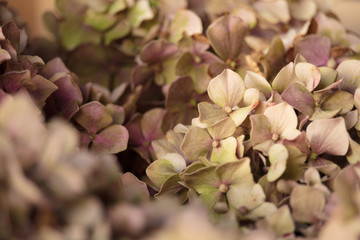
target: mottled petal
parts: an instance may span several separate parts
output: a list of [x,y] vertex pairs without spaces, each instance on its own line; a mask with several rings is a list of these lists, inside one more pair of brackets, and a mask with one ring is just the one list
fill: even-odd
[[111,115],[107,112],[105,108],[101,103],[95,101],[82,105],[79,111],[74,117],[75,121],[88,131],[88,133],[92,135],[96,133],[100,130],[110,125],[113,121]]
[[95,139],[93,140],[92,149],[103,152],[112,153],[114,154],[123,151],[127,149],[128,140],[129,138],[129,134],[126,128],[121,125],[116,124],[109,127],[108,127],[96,135]]

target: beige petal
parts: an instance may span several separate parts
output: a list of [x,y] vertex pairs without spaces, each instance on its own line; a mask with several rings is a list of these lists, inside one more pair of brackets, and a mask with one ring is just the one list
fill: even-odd
[[285,146],[281,144],[275,144],[270,147],[269,154],[269,160],[271,164],[269,171],[267,175],[267,181],[272,182],[276,180],[284,173],[286,169],[286,165],[289,155],[289,154]]
[[264,114],[270,122],[271,128],[272,133],[277,133],[275,134],[281,135],[288,129],[296,129],[297,125],[297,118],[296,114],[294,110],[291,106],[284,102],[270,107],[265,110]]
[[306,130],[307,138],[313,151],[318,154],[326,153],[334,155],[342,156],[346,154],[349,146],[348,132],[347,132],[344,119],[341,117],[331,119],[324,119],[316,120],[309,124]]
[[306,62],[301,62],[295,65],[295,73],[298,79],[297,82],[305,86],[309,91],[313,91],[317,86],[320,82],[321,77],[321,73],[318,68],[314,65]]
[[240,102],[244,95],[245,87],[243,79],[235,72],[229,69],[225,69],[221,74],[211,80],[208,87],[208,94],[210,98],[214,103],[223,108],[230,113],[232,108],[236,106]]

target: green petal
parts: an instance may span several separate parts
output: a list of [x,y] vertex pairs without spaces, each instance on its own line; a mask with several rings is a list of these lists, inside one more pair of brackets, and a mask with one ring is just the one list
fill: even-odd
[[342,90],[350,92],[352,94],[354,94],[356,90],[360,85],[360,60],[348,60],[344,61],[338,66],[336,70],[338,73],[337,79],[344,79],[339,85],[339,89]]
[[199,34],[203,32],[202,23],[200,17],[193,12],[193,11],[185,9],[181,9],[176,13],[174,18],[171,23],[170,30],[170,41],[175,43],[179,41],[182,37],[184,33],[189,34],[187,35]]
[[258,114],[250,116],[251,125],[250,138],[254,146],[261,143],[272,138],[271,126],[269,121],[265,115],[261,114]]
[[316,87],[316,91],[317,90],[323,89],[329,86],[334,83],[337,78],[337,71],[329,67],[321,67],[317,68],[319,69],[321,73],[321,77],[319,85]]
[[131,27],[130,23],[128,19],[122,19],[118,20],[117,24],[104,34],[105,45],[108,45],[115,40],[121,39],[123,38],[130,33],[131,29]]
[[290,84],[294,82],[293,80],[294,78],[294,63],[291,62],[288,64],[279,71],[273,81],[272,84],[273,89],[275,90],[279,93],[283,93]]
[[60,37],[61,42],[65,49],[70,51],[73,50],[80,45],[84,43],[89,43],[100,44],[101,40],[101,36],[100,32],[97,32],[92,29],[85,26],[81,25],[82,22],[80,18],[79,20],[78,16],[70,17],[65,20],[65,21],[61,23],[59,31]]
[[359,162],[360,162],[360,144],[350,138],[349,141],[349,150],[346,156],[347,159],[350,164],[355,164]]
[[126,0],[115,0],[110,6],[108,10],[108,14],[115,14],[121,11],[126,9],[127,5]]
[[181,145],[181,149],[187,157],[188,159],[192,161],[196,161],[201,156],[205,156],[210,150],[212,146],[212,139],[206,130],[196,127],[192,126],[185,135],[184,139]]
[[203,200],[208,207],[212,208],[221,197],[221,193],[218,188],[221,183],[219,177],[215,171],[215,166],[208,167],[202,168],[192,173],[188,174],[183,174],[182,177],[186,185],[193,189],[200,194],[201,199]]
[[326,111],[332,111],[339,110],[338,114],[342,115],[347,113],[352,110],[352,109],[354,105],[354,96],[351,94],[347,92],[343,91],[337,91],[332,94],[321,104],[321,108]]
[[264,94],[267,99],[271,97],[272,93],[272,89],[270,85],[266,79],[262,76],[254,72],[249,71],[248,70],[244,80],[245,86],[247,88],[255,88],[259,90]]
[[150,164],[146,170],[147,175],[154,184],[156,187],[160,188],[165,181],[171,176],[176,175],[178,175],[173,165],[169,160],[165,159],[158,159]]
[[220,177],[220,178],[223,183],[226,182],[230,184],[231,185],[241,185],[243,184],[247,186],[252,186],[254,183],[253,176],[251,172],[250,163],[250,159],[246,157],[238,161],[225,163],[220,165],[216,168],[216,171]]
[[224,163],[228,162],[237,161],[236,153],[237,143],[236,139],[234,137],[230,137],[220,141],[218,146],[212,150],[211,158],[211,162],[220,163]]
[[228,137],[233,135],[234,134],[236,130],[236,126],[230,117],[224,119],[212,126],[208,127],[208,131],[212,138],[217,141]]
[[223,109],[218,107],[218,106],[211,104],[207,102],[202,102],[198,104],[199,118],[200,122],[206,124],[207,126],[211,126],[228,117],[226,113]]
[[149,20],[153,19],[154,15],[149,3],[148,0],[138,0],[140,1],[136,1],[135,5],[131,8],[129,12],[129,16],[130,22],[132,27],[136,28],[140,26],[143,21]]
[[98,13],[91,9],[88,9],[85,14],[85,16],[84,23],[89,26],[94,28],[94,29],[99,31],[103,31],[111,27],[117,21],[117,17],[113,15],[108,14]]

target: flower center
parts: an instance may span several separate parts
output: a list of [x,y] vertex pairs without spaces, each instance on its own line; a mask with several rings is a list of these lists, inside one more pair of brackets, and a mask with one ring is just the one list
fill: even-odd
[[195,62],[197,63],[201,63],[202,60],[197,54],[194,58]]
[[310,160],[311,159],[313,160],[317,158],[318,154],[314,152],[311,152],[310,156]]
[[217,148],[219,145],[219,141],[215,140],[213,140],[212,145],[213,148]]
[[219,187],[219,191],[223,193],[226,193],[229,189],[229,188],[226,184],[222,183]]
[[279,140],[279,134],[275,133],[272,135],[272,140],[275,141]]
[[225,113],[231,113],[232,112],[232,108],[230,106],[226,106],[224,110],[227,112]]

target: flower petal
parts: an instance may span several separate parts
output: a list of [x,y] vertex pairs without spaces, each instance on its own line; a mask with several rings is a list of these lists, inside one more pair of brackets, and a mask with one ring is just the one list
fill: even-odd
[[338,73],[337,79],[344,79],[338,86],[340,90],[348,91],[352,94],[354,94],[356,90],[360,85],[360,60],[345,60],[338,66],[336,70]]
[[176,13],[174,18],[171,23],[170,30],[170,37],[169,37],[171,42],[178,42],[182,37],[184,33],[188,34],[189,35],[198,34],[202,33],[203,29],[201,20],[199,16],[192,11],[190,10],[185,9],[181,9]]
[[207,29],[206,34],[212,46],[217,54],[224,60],[234,60],[239,55],[242,48],[242,41],[247,33],[247,24],[239,17],[228,14],[221,17],[217,20],[212,23]]
[[105,107],[100,103],[96,101],[93,101],[82,106],[79,111],[74,117],[75,121],[83,127],[89,134],[93,135],[100,130],[108,126],[112,123],[113,120],[111,116],[107,111]]
[[156,187],[160,188],[165,181],[171,176],[174,175],[178,175],[173,165],[169,160],[165,159],[158,159],[150,164],[146,169],[146,173],[149,178],[154,184]]
[[321,214],[325,206],[325,198],[324,194],[321,190],[307,186],[301,185],[297,185],[292,191],[290,197],[290,205],[292,209],[292,213],[295,220],[300,222],[311,223],[315,222],[317,214]]
[[212,145],[212,139],[205,129],[200,129],[202,128],[192,126],[185,135],[183,141],[181,145],[181,149],[189,160],[194,161],[198,160],[199,157],[202,156],[206,155],[210,150]]
[[290,105],[301,112],[309,116],[313,114],[315,106],[315,101],[312,95],[309,91],[308,89],[301,85],[296,83],[293,83],[282,93],[281,98]]
[[309,63],[303,62],[301,62],[295,65],[295,73],[298,79],[300,80],[299,83],[305,86],[310,92],[314,90],[320,82],[321,77],[321,73],[318,68],[314,65]]
[[281,135],[287,129],[295,129],[297,126],[297,117],[295,112],[293,108],[288,104],[284,102],[285,103],[280,103],[274,106],[268,107],[264,112],[264,114],[267,118],[271,126],[271,132],[274,133]]
[[330,58],[330,54],[331,42],[329,38],[323,36],[313,34],[309,35],[308,35],[301,38],[295,42],[295,55],[297,54],[301,54],[307,61],[308,62],[317,66],[326,66],[329,58]]
[[199,118],[200,122],[206,124],[207,126],[211,126],[228,117],[225,111],[217,106],[209,103],[207,102],[202,102],[198,104]]
[[309,141],[311,147],[314,152],[318,154],[326,153],[339,156],[342,156],[346,154],[349,146],[348,132],[347,132],[344,119],[341,117],[331,119],[324,119],[316,120],[309,124],[306,130],[307,137]]
[[294,64],[295,63],[291,62],[288,64],[279,71],[273,81],[272,84],[273,89],[280,93],[284,92],[288,86],[292,83],[293,83],[294,74]]
[[267,181],[272,182],[276,180],[284,173],[286,169],[286,165],[289,155],[289,154],[285,146],[281,144],[275,144],[270,147],[269,154],[269,160],[271,164],[270,168],[267,175]]
[[230,110],[234,107],[240,102],[244,95],[245,91],[245,87],[243,79],[235,72],[229,69],[225,69],[221,74],[211,80],[208,87],[208,94],[210,98],[214,103],[223,108],[230,109]]
[[98,134],[96,136],[93,142],[92,148],[96,151],[100,151],[114,154],[123,151],[127,149],[127,145],[129,137],[129,134],[126,128],[121,125],[119,125],[115,124],[105,129]]
[[237,143],[236,139],[233,137],[229,137],[219,142],[219,146],[215,148],[213,148],[211,156],[211,162],[220,163],[224,163],[228,162],[237,161],[236,153]]
[[256,73],[248,70],[244,80],[245,86],[247,89],[250,88],[255,88],[259,90],[264,94],[267,99],[271,97],[272,93],[272,89],[270,85],[266,79],[262,76]]

